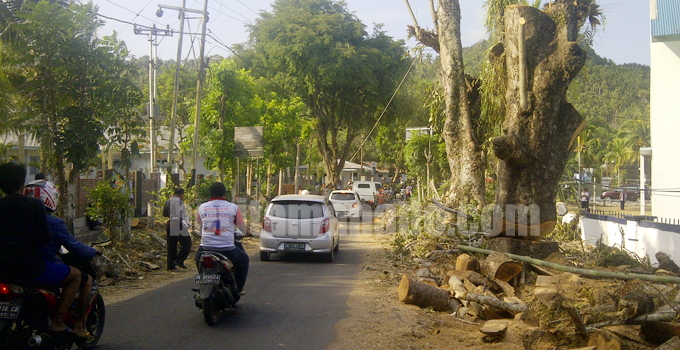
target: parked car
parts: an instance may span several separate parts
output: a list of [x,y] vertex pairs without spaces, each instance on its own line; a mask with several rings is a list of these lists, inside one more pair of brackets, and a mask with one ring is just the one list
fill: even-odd
[[268,261],[271,254],[285,252],[313,254],[322,254],[327,262],[332,262],[334,255],[339,249],[339,236],[338,223],[333,206],[326,197],[314,195],[281,195],[272,200],[265,212],[259,238],[260,260]]
[[334,208],[337,218],[346,218],[348,221],[351,218],[355,218],[362,219],[362,205],[360,197],[356,192],[348,190],[339,190],[330,192],[329,199]]
[[610,202],[613,200],[619,200],[621,192],[626,189],[627,198],[626,201],[635,201],[639,199],[640,192],[638,186],[631,185],[629,186],[624,186],[620,188],[613,188],[609,190],[602,193],[601,198],[606,202]]
[[368,181],[355,181],[352,186],[353,191],[359,194],[362,202],[370,205],[371,209],[375,209],[377,205],[375,196],[379,191],[382,187],[382,184],[378,182]]

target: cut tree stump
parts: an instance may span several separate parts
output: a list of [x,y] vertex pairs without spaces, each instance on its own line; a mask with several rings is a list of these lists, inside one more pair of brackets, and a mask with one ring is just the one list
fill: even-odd
[[485,335],[485,341],[491,341],[498,340],[506,333],[509,320],[494,319],[494,320],[485,321],[484,325],[478,330]]
[[537,241],[525,240],[508,237],[504,237],[500,236],[489,240],[487,249],[500,252],[531,257],[537,259],[544,259],[554,252],[559,252],[559,244],[555,241]]
[[432,306],[435,311],[449,311],[449,292],[443,289],[419,282],[403,274],[402,280],[398,288],[398,296],[400,301],[405,303],[419,306],[424,308]]
[[481,270],[484,275],[506,282],[508,282],[522,271],[522,265],[520,262],[513,260],[503,253],[494,252],[481,262]]
[[468,271],[468,270],[472,271],[479,272],[480,267],[478,259],[476,257],[466,254],[460,254],[456,259],[456,265],[455,270],[460,271]]
[[671,339],[665,343],[655,349],[656,350],[675,350],[680,349],[680,337],[676,336]]

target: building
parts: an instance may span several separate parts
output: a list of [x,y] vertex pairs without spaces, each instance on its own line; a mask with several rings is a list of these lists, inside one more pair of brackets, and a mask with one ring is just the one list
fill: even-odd
[[680,4],[677,0],[651,0],[650,6],[651,24],[651,66],[650,101],[652,161],[651,165],[652,183],[652,215],[660,218],[673,219],[680,219],[680,213],[677,209],[680,205],[680,193],[673,192],[680,189],[680,162],[676,151],[680,148],[680,139],[677,135],[680,128],[680,100],[678,96],[680,89]]

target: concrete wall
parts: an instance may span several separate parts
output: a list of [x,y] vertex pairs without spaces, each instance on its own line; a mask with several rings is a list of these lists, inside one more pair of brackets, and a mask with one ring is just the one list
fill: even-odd
[[677,135],[680,131],[680,41],[660,41],[656,39],[651,42],[651,74],[650,97],[652,156],[652,187],[654,191],[652,195],[652,215],[665,218],[680,219],[680,213],[677,209],[680,205],[680,194],[669,192],[663,192],[663,190],[676,189],[680,188],[680,164],[677,153],[680,148],[680,139]]
[[581,217],[579,226],[581,230],[581,237],[585,244],[595,245],[600,238],[605,245],[623,247],[643,258],[648,255],[652,264],[658,264],[655,254],[660,251],[664,252],[676,262],[680,262],[680,226],[646,221],[636,221],[604,216],[587,215]]

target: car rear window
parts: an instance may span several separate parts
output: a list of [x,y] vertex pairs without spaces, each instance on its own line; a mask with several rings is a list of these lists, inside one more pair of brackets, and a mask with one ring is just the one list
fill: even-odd
[[322,203],[309,201],[277,201],[272,204],[268,215],[274,217],[292,219],[307,219],[320,218],[324,216]]
[[370,185],[368,184],[358,184],[358,186],[356,187],[361,188],[370,188]]
[[355,198],[354,193],[332,193],[330,199],[333,200],[354,200]]

